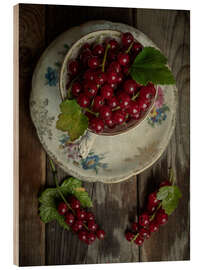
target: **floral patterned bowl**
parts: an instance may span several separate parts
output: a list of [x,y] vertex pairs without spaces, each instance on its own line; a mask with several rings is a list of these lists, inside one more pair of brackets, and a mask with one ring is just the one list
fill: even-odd
[[[62,64],[61,70],[60,73],[59,84],[61,96],[63,100],[67,98],[67,85],[69,84],[70,80],[70,76],[67,72],[67,67],[69,62],[77,58],[78,54],[79,54],[80,50],[85,43],[89,43],[91,44],[95,42],[100,43],[104,42],[108,37],[113,38],[119,42],[120,42],[122,34],[122,32],[115,30],[98,30],[93,32],[92,32],[85,35],[74,43],[73,44],[66,55]],[[157,96],[157,88],[155,85],[156,92],[154,97],[152,100],[150,105],[146,111],[142,113],[140,118],[136,120],[137,119],[132,119],[127,123],[117,126],[113,129],[105,127],[104,131],[97,135],[102,135],[109,136],[121,134],[126,132],[133,128],[137,127],[145,120],[152,109]],[[89,129],[88,130],[88,131],[93,133],[95,132]]]

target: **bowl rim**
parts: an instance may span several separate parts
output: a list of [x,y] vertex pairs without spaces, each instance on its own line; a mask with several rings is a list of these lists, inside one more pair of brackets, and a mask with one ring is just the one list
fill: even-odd
[[[118,30],[105,29],[101,29],[99,30],[93,31],[83,35],[83,36],[74,42],[73,43],[70,48],[66,54],[64,58],[60,69],[59,82],[59,90],[62,101],[66,100],[63,94],[64,93],[63,84],[63,79],[64,69],[66,68],[68,59],[70,55],[74,48],[75,47],[80,43],[82,39],[87,38],[95,33],[102,32],[100,33],[108,32],[106,33],[112,32],[116,32],[120,34],[122,34],[122,32]],[[152,102],[151,103],[145,115],[140,119],[136,121],[134,125],[133,124],[130,126],[122,130],[118,131],[113,131],[113,128],[112,131],[110,133],[106,132],[97,133],[92,130],[88,127],[87,130],[88,131],[99,136],[113,136],[123,134],[134,128],[137,128],[148,116],[152,110],[155,104],[156,98],[157,100],[158,90],[158,85],[154,85],[156,92]]]

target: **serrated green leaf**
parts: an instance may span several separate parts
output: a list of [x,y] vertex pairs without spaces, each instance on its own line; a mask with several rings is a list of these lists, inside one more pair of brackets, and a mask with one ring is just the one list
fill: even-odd
[[[40,205],[39,209],[39,213],[41,220],[45,223],[52,222],[50,221],[57,220],[60,225],[64,228],[69,230],[69,226],[65,223],[65,218],[58,213],[57,208],[57,202],[62,199],[61,198],[57,188],[47,188],[47,189],[43,191],[39,198]],[[62,193],[66,197],[71,194],[78,198],[80,201],[82,206],[85,207],[91,207],[92,203],[90,198],[85,190],[81,188],[83,186],[82,185],[81,181],[73,177],[71,177],[67,179],[63,181],[63,182],[59,188]]]
[[88,126],[88,117],[85,115],[83,113],[80,106],[77,104],[76,100],[65,100],[60,104],[61,114],[59,114],[58,119],[56,123],[56,128],[63,131],[68,131],[71,140],[73,141],[83,135]]
[[147,83],[151,82],[155,84],[174,84],[175,82],[173,75],[169,69],[166,65],[167,61],[166,57],[158,50],[152,47],[145,47],[138,55],[135,59],[130,69],[130,74],[135,81],[143,85],[147,85]]
[[179,199],[182,195],[178,187],[174,185],[170,186],[168,186],[162,187],[160,188],[157,194],[157,199],[162,201],[162,207],[169,216],[175,209],[176,209],[178,205]]

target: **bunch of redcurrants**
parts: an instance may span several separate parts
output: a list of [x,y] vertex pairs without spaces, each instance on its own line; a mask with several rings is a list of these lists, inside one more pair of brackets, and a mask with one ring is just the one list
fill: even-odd
[[61,215],[65,216],[65,221],[67,225],[71,227],[72,231],[77,234],[79,239],[89,245],[93,243],[96,239],[96,237],[100,240],[104,238],[105,234],[104,230],[98,228],[98,224],[96,224],[95,219],[95,218],[92,212],[89,212],[82,208],[80,202],[76,197],[72,196],[71,195],[68,199],[68,205],[64,202],[60,202],[58,205],[58,213]]
[[101,133],[105,129],[113,129],[117,126],[133,121],[139,120],[149,107],[156,91],[154,85],[151,83],[145,86],[139,84],[130,76],[130,68],[136,57],[142,50],[142,45],[136,41],[131,33],[128,32],[123,34],[120,43],[114,39],[105,40],[102,44],[84,44],[77,58],[68,63],[68,74],[70,75],[71,79],[67,86],[68,96],[71,96],[76,99],[78,104],[82,107],[89,119],[89,128],[97,133]]
[[[146,211],[139,216],[138,218],[138,222],[136,222],[132,223],[131,230],[128,230],[125,234],[126,239],[131,242],[133,242],[138,245],[142,245],[145,239],[149,239],[151,235],[151,233],[158,231],[160,225],[162,225],[166,224],[168,220],[168,216],[165,212],[163,208],[161,207],[161,203],[162,202],[157,199],[157,192],[155,191],[148,196],[148,200],[147,207]],[[160,184],[160,188],[164,186],[169,186],[172,184],[168,181],[165,181]]]

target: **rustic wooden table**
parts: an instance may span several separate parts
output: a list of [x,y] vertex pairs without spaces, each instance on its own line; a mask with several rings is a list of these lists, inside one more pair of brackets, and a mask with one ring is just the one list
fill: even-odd
[[[189,116],[190,111],[190,15],[188,11],[117,8],[62,6],[21,4],[19,8],[19,58],[20,62],[19,95],[19,149],[20,153],[19,162],[19,260],[20,266],[39,265],[109,263],[151,261],[190,260],[189,207],[190,154],[189,136],[190,128]],[[175,76],[179,93],[179,100],[176,129],[168,147],[160,159],[150,168],[141,174],[122,183],[108,185],[100,183],[85,184],[85,187],[91,196],[94,204],[93,210],[99,223],[108,232],[105,241],[98,241],[93,245],[88,247],[76,239],[74,235],[59,227],[57,223],[53,222],[45,226],[40,220],[37,212],[38,204],[37,196],[40,189],[54,184],[52,175],[46,160],[46,154],[41,146],[30,118],[29,107],[29,96],[31,88],[31,81],[34,68],[42,52],[59,34],[73,26],[78,25],[87,21],[101,19],[129,24],[141,30],[155,42],[168,58],[170,65]],[[178,208],[170,218],[168,223],[164,226],[139,248],[130,244],[124,239],[123,232],[131,218],[136,216],[146,201],[147,194],[152,191],[167,176],[169,167],[174,167],[175,174],[183,195]],[[58,167],[58,177],[62,179],[67,175]]]

